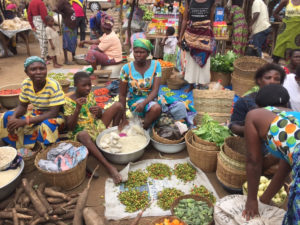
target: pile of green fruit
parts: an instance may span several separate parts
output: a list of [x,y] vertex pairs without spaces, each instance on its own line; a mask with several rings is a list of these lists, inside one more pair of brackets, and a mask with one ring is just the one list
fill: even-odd
[[140,5],[139,8],[142,9],[144,13],[143,20],[147,21],[151,21],[154,15],[153,11],[152,11],[147,8],[148,7],[144,5]]

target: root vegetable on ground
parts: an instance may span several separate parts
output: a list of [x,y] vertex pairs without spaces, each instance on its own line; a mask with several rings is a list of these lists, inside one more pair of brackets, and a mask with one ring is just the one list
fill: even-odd
[[15,225],[19,225],[19,222],[17,214],[15,207],[14,209],[12,209],[13,223]]
[[85,207],[87,208],[84,208],[83,213],[84,220],[86,225],[104,225],[104,223],[101,217],[97,214],[95,210],[89,207]]
[[59,204],[64,202],[65,200],[60,198],[50,197],[48,197],[47,200],[50,204]]
[[46,183],[42,183],[42,185],[41,183],[36,191],[38,196],[43,204],[46,208],[48,213],[51,213],[53,210],[52,206],[49,203],[43,193],[44,192],[45,184]]
[[70,201],[71,199],[70,197],[63,193],[53,190],[52,188],[46,187],[44,191],[45,194],[51,197],[60,198],[64,199],[62,200]]
[[[13,214],[12,212],[2,211],[0,213],[0,219],[11,219],[13,218]],[[29,220],[33,218],[34,217],[18,213],[17,214],[18,219]]]
[[64,220],[73,219],[74,217],[74,211],[70,212],[69,212],[60,216],[60,218]]

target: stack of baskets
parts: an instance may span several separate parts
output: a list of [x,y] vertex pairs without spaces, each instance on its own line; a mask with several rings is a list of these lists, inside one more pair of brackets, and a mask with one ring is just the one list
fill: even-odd
[[218,82],[220,79],[221,81],[221,85],[224,87],[229,86],[231,83],[231,74],[229,73],[217,72],[211,71],[211,81]]
[[230,113],[232,108],[234,96],[234,92],[229,90],[202,90],[194,89],[193,92],[194,102],[194,106],[197,112],[197,114],[195,118],[195,121],[197,125],[201,124],[202,117],[206,113],[210,116],[215,120],[221,123],[228,122],[226,121],[230,119],[231,114]]
[[267,63],[266,61],[260,58],[251,56],[245,56],[235,60],[233,66],[234,64],[234,72],[233,72],[231,81],[234,92],[239,96],[241,96],[249,90],[254,86],[255,86],[255,81],[254,79],[257,69],[261,67]]
[[152,136],[154,140],[160,143],[165,144],[178,144],[182,142],[182,140],[183,142],[185,137],[180,138],[182,139],[176,140],[170,140],[159,136],[155,130],[153,126],[152,131]]
[[217,168],[216,174],[219,181],[227,188],[233,190],[242,190],[242,186],[246,179],[246,147],[245,140],[240,137],[229,137],[225,139],[225,142],[220,151],[218,155]]
[[167,81],[171,76],[173,72],[174,66],[170,67],[162,67],[162,74],[161,81],[161,85],[166,85],[167,83]]
[[217,167],[217,155],[219,152],[219,147],[214,143],[203,140],[196,135],[194,134],[192,130],[189,130],[185,136],[185,141],[186,143],[189,156],[192,163],[205,172],[215,172]]

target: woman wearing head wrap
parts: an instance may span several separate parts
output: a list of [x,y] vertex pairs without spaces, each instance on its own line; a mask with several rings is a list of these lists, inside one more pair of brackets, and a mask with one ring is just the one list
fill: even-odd
[[[161,107],[156,101],[158,94],[159,87],[160,83],[161,73],[161,67],[159,62],[155,60],[147,60],[147,58],[153,49],[153,47],[149,40],[143,39],[136,39],[133,43],[133,54],[136,61],[124,65],[121,71],[120,78],[121,80],[120,85],[120,89],[119,100],[125,108],[126,104],[126,98],[128,90],[129,94],[128,104],[131,111],[137,114],[142,117],[145,117],[144,124],[145,129],[149,128],[152,123],[160,116],[161,112]],[[126,119],[126,115],[124,113],[122,122],[119,128],[121,128],[127,123]]]
[[245,133],[247,152],[247,163],[248,197],[243,215],[248,220],[259,214],[257,194],[259,181],[262,169],[262,159],[261,144],[264,143],[270,153],[274,156],[280,159],[279,167],[265,193],[260,197],[260,201],[266,204],[270,204],[271,200],[284,184],[286,178],[292,169],[293,181],[290,188],[287,212],[282,223],[287,225],[294,224],[299,224],[300,220],[300,210],[299,206],[300,196],[299,194],[300,188],[299,184],[300,180],[300,163],[299,159],[300,153],[300,112],[293,112],[286,108],[289,101],[289,95],[286,89],[279,84],[271,84],[261,88],[256,97],[256,104],[261,108],[252,110],[248,113],[246,118]]
[[[58,138],[58,127],[63,124],[64,120],[62,116],[59,115],[60,109],[65,102],[64,98],[64,94],[58,82],[47,77],[47,69],[45,61],[39,57],[34,56],[27,58],[24,64],[25,72],[27,74],[28,78],[23,81],[19,98],[20,103],[14,111],[8,111],[0,116],[0,138],[6,143],[16,148],[20,148],[24,147],[28,149],[33,148],[36,142],[46,145],[48,145],[56,142]],[[27,108],[30,103],[34,107],[31,109]]]
[[104,66],[116,64],[122,62],[122,46],[120,40],[116,34],[112,29],[114,24],[114,20],[111,16],[104,14],[101,19],[101,28],[104,34],[97,40],[85,40],[80,42],[79,47],[81,47],[85,44],[89,44],[92,45],[85,58],[85,60],[91,64],[94,70],[96,70],[98,65]]

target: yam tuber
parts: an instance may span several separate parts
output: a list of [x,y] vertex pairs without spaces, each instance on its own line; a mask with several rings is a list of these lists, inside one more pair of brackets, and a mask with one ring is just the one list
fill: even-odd
[[64,193],[53,190],[52,188],[46,187],[44,191],[44,193],[48,196],[58,198],[62,198],[63,200],[70,201],[71,199],[70,197],[65,194]]
[[29,206],[30,202],[30,198],[25,194],[23,196],[22,194],[21,205],[24,209],[25,208]]
[[83,210],[85,207],[87,200],[87,198],[90,186],[90,183],[93,177],[96,170],[98,169],[99,165],[97,165],[92,174],[88,182],[87,186],[79,196],[78,199],[75,210],[75,213],[73,221],[73,225],[83,225]]
[[22,208],[16,207],[16,211],[19,213],[20,213],[32,216],[36,216],[37,214],[37,212],[33,210],[26,208]]
[[56,221],[55,223],[58,225],[68,225],[62,221]]
[[11,199],[7,198],[9,199],[4,200],[1,202],[0,203],[0,210],[3,210],[8,207],[8,206],[11,201]]
[[38,196],[43,204],[46,208],[48,213],[51,213],[53,210],[52,206],[49,203],[43,193],[45,188],[45,183],[42,183],[42,185],[41,183],[36,191]]
[[70,212],[69,212],[65,214],[60,216],[60,218],[64,220],[73,219],[74,217],[74,211]]
[[50,204],[58,204],[64,202],[64,199],[51,197],[48,197],[47,200]]
[[41,216],[46,217],[44,218],[48,219],[47,209],[46,208],[43,204],[38,197],[36,193],[28,183],[28,180],[25,178],[22,179],[22,184],[26,193],[30,199],[35,209],[38,213]]
[[19,222],[16,210],[15,208],[12,209],[13,223],[15,225],[19,225]]
[[[13,216],[12,212],[1,211],[0,214],[0,219],[12,219],[13,217]],[[18,219],[27,220],[29,220],[33,218],[34,217],[18,213],[17,214]]]
[[52,222],[57,223],[55,222],[60,220],[61,219],[55,216],[51,216],[50,215],[49,220],[44,218],[44,217],[37,218],[30,223],[30,225],[36,225],[40,223],[44,223],[49,221]]
[[84,208],[83,213],[84,220],[86,225],[104,225],[104,223],[102,219],[93,208],[89,207],[85,207],[87,208]]

